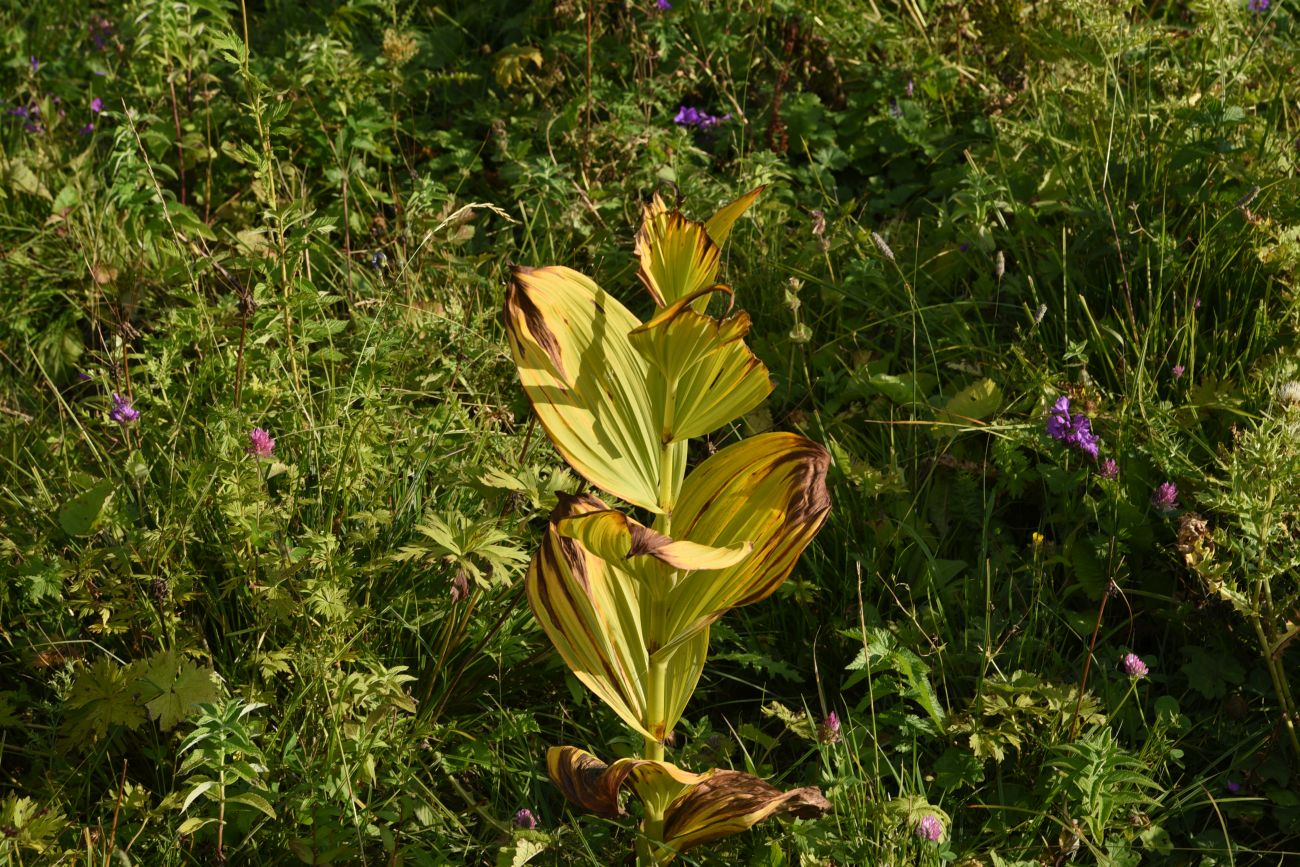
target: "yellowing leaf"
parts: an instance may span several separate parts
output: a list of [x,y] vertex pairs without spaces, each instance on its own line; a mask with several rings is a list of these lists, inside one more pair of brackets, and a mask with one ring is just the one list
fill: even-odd
[[561,493],[547,532],[526,576],[525,586],[533,613],[574,675],[606,703],[628,724],[647,737],[652,736],[642,724],[646,714],[645,679],[649,661],[641,633],[642,584],[616,572],[614,565],[591,555],[574,540],[561,537],[556,526],[570,516],[605,510],[605,504],[593,496],[575,497]]
[[707,776],[686,771],[667,762],[628,758],[620,759],[609,765],[585,750],[570,746],[550,747],[547,754],[548,775],[569,801],[596,815],[612,818],[626,816],[626,811],[620,803],[619,793],[624,784],[657,786],[668,781],[679,789],[703,781]]
[[765,187],[759,187],[720,209],[706,224],[685,218],[676,208],[669,210],[658,193],[643,211],[643,222],[636,238],[635,252],[640,261],[638,276],[654,299],[658,307],[667,307],[678,300],[708,287],[714,282],[720,261],[720,250],[735,221],[757,198]]
[[523,79],[527,66],[530,62],[539,70],[543,65],[543,56],[538,48],[527,45],[511,45],[497,52],[493,64],[494,77],[500,86],[507,88]]
[[734,566],[717,570],[690,573],[681,578],[670,593],[664,633],[647,637],[667,648],[720,617],[726,610],[765,599],[786,579],[803,549],[815,536],[831,509],[825,479],[830,457],[823,447],[801,436],[788,433],[770,433],[747,439],[721,450],[705,461],[686,479],[672,518],[673,537],[713,547],[727,547],[743,540],[753,543],[753,554]]
[[671,800],[663,815],[663,848],[656,854],[662,864],[671,860],[676,854],[697,845],[743,831],[772,815],[789,814],[808,819],[827,813],[831,806],[816,787],[805,787],[784,793],[757,777],[736,771],[715,769],[702,774],[692,773],[667,762],[638,759],[620,759],[609,765],[585,751],[572,746],[552,747],[547,754],[548,774],[568,800],[590,812],[613,819],[627,814],[619,802],[619,791],[627,784],[644,800]]
[[707,434],[760,405],[773,390],[767,369],[743,342],[751,327],[750,317],[743,312],[720,321],[691,309],[691,305],[702,293],[731,290],[721,287],[703,289],[679,299],[629,335],[632,344],[662,376],[651,380],[651,402],[657,406],[671,406],[671,412],[661,414],[660,442],[677,442]]
[[646,212],[642,227],[636,238],[635,252],[640,260],[639,277],[659,307],[665,307],[712,284],[720,263],[720,248],[710,239],[704,224],[685,218],[680,212],[659,210],[653,204]]
[[529,569],[525,584],[533,613],[574,675],[642,736],[661,740],[678,720],[700,675],[707,652],[708,632],[703,630],[664,654],[672,673],[662,719],[650,721],[646,682],[651,658],[643,634],[643,609],[650,605],[651,588],[620,566],[619,561],[598,558],[574,539],[562,536],[558,526],[577,516],[608,512],[604,503],[592,496],[575,497],[562,493],[540,548]]
[[664,842],[670,851],[681,852],[698,845],[741,832],[774,815],[787,814],[802,818],[815,818],[829,811],[832,807],[816,786],[799,788],[784,793],[757,777],[737,771],[715,770],[700,782],[687,788],[665,811],[663,833]]
[[643,525],[614,510],[605,510],[567,518],[557,523],[557,532],[562,536],[578,540],[587,551],[608,562],[618,564],[636,557],[649,556],[673,569],[682,570],[717,569],[735,565],[747,557],[752,547],[747,541],[722,549],[682,540],[674,540]]
[[523,387],[549,437],[567,461],[593,484],[635,505],[658,512],[659,469],[662,445],[657,438],[657,415],[652,410],[646,386],[649,365],[632,346],[626,335],[641,324],[625,307],[582,274],[564,267],[531,268],[516,268],[505,306],[507,331]]
[[735,222],[757,199],[765,189],[767,185],[760,185],[717,211],[705,224],[708,233],[712,240],[720,247],[725,243]]

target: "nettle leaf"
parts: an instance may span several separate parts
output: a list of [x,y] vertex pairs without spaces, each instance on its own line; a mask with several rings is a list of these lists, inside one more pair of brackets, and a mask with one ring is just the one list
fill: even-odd
[[76,711],[65,722],[65,734],[72,743],[103,738],[113,727],[120,726],[133,730],[145,723],[145,715],[136,681],[139,673],[138,663],[120,667],[110,659],[102,658],[79,672],[66,701],[67,707]]
[[186,718],[198,705],[217,701],[221,697],[220,680],[214,670],[198,666],[191,661],[182,659],[174,648],[155,655],[139,681],[147,691],[145,705],[151,717],[158,721],[161,729],[167,731]]

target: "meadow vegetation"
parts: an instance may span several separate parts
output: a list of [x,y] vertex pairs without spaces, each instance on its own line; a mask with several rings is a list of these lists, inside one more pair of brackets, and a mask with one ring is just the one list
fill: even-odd
[[1300,858],[1300,663],[1300,23],[1286,0],[972,0],[671,0],[448,0],[75,0],[2,4],[0,17],[0,861],[16,864],[625,864],[638,846],[636,823],[584,814],[548,779],[547,748],[572,744],[607,759],[639,755],[647,742],[569,670],[531,610],[524,578],[555,508],[593,490],[553,446],[522,389],[503,314],[514,266],[564,265],[585,273],[644,322],[656,307],[638,282],[633,237],[654,194],[702,219],[749,190],[766,187],[729,233],[718,276],[754,321],[746,341],[773,380],[767,402],[681,450],[688,467],[777,430],[824,446],[830,515],[776,592],[713,623],[702,677],[659,757],[689,771],[740,770],[785,791],[818,788],[830,811],[769,821],[676,857],[681,865],[1280,865]]

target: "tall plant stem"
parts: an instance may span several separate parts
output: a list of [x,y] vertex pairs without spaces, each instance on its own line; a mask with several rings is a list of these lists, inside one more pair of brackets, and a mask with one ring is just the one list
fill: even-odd
[[[655,655],[662,645],[662,632],[667,619],[667,596],[658,590],[651,590],[646,646],[650,657],[647,675],[647,729],[652,733],[658,732],[659,737],[645,737],[643,758],[659,761],[664,761],[663,739],[666,735],[666,722],[667,658]],[[675,383],[668,382],[665,389],[659,472],[658,503],[662,512],[660,532],[671,537],[672,527],[672,513],[676,490],[681,486],[676,474],[671,433],[675,412]]]

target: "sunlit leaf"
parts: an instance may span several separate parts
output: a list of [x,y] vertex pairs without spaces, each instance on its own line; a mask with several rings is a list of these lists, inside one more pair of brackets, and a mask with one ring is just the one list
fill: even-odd
[[532,268],[516,268],[505,306],[507,332],[524,389],[554,446],[574,468],[596,486],[633,504],[657,511],[659,474],[662,445],[657,435],[657,414],[652,410],[646,384],[649,365],[632,346],[627,334],[641,324],[625,307],[586,277],[566,267]]
[[641,557],[653,558],[671,569],[686,570],[718,569],[735,565],[749,556],[752,546],[747,542],[720,548],[667,537],[614,510],[605,510],[568,518],[558,522],[557,531],[563,536],[578,540],[587,551],[606,561],[617,565]]
[[526,578],[526,591],[535,616],[575,676],[605,702],[629,725],[644,736],[662,740],[677,722],[699,678],[707,652],[708,630],[703,630],[662,654],[671,672],[662,720],[649,720],[647,677],[651,657],[643,636],[643,622],[651,596],[649,585],[619,566],[619,560],[605,560],[593,554],[576,540],[562,535],[558,526],[579,516],[609,513],[604,503],[595,497],[560,494],[560,503],[550,518],[550,525]]
[[[710,286],[715,281],[720,261],[720,250],[735,221],[756,199],[764,188],[759,187],[719,210],[707,224],[685,218],[676,208],[669,210],[658,193],[644,210],[642,226],[636,238],[635,251],[640,263],[638,276],[660,308],[667,307],[680,299]],[[698,308],[702,306],[703,298],[695,302]]]
[[817,533],[831,509],[825,479],[830,457],[824,448],[804,437],[789,433],[769,433],[744,440],[714,454],[688,475],[672,517],[672,536],[720,549],[745,541],[754,545],[751,556],[729,568],[685,574],[670,593],[667,623],[655,625],[665,631],[649,637],[668,646],[714,621],[731,608],[759,601],[771,594],[789,574],[802,551]]
[[151,716],[158,721],[161,729],[167,731],[186,718],[201,704],[215,701],[220,698],[220,682],[214,670],[200,667],[188,660],[182,659],[176,650],[172,649],[155,655],[139,681],[146,694],[146,706]]
[[652,405],[671,406],[671,412],[661,413],[659,436],[661,442],[681,441],[708,434],[758,406],[771,392],[773,387],[766,367],[743,342],[752,324],[746,312],[718,320],[693,310],[691,304],[703,294],[715,291],[730,292],[726,287],[710,287],[679,299],[629,334],[631,342],[660,375],[650,382]]

